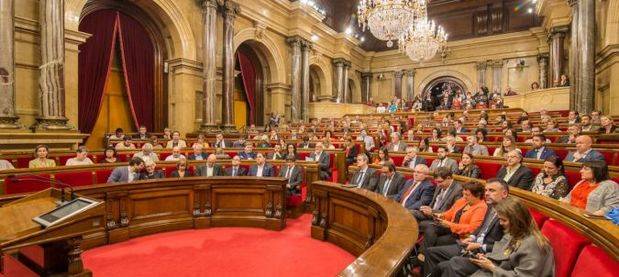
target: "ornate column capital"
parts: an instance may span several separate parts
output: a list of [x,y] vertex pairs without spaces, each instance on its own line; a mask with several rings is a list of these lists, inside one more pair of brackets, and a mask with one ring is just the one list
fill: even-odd
[[537,58],[538,62],[545,61],[547,62],[549,58],[549,54],[547,53],[541,53],[539,54],[538,54]]
[[493,60],[490,64],[491,67],[494,68],[499,68],[503,67],[504,64],[504,60]]
[[361,72],[361,77],[364,78],[369,78],[371,79],[373,75],[373,73],[369,72]]
[[564,26],[558,26],[551,28],[549,34],[552,36],[560,36],[565,37],[567,33],[568,31],[569,33],[570,27],[566,25]]
[[578,0],[568,0],[566,1],[570,7],[573,7],[577,5],[578,4]]
[[336,58],[331,62],[336,66],[349,67],[351,66],[351,62],[346,60],[342,58]]
[[477,70],[485,70],[487,68],[488,64],[488,62],[486,61],[479,61],[481,62],[477,62],[475,66]]
[[404,73],[404,71],[402,70],[397,70],[399,71],[394,71],[394,77],[400,79],[403,77]]
[[222,7],[224,12],[224,16],[233,18],[235,17],[239,14],[241,10],[239,4],[235,2],[228,0],[217,0],[220,4]]
[[415,69],[411,69],[406,71],[406,75],[409,77],[414,77],[415,73],[416,75],[416,71]]
[[217,8],[218,5],[217,0],[196,0],[198,4],[203,10],[204,11],[208,9],[209,8]]

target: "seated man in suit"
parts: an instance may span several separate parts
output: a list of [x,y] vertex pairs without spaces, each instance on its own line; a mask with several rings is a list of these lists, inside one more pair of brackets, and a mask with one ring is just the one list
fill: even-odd
[[374,176],[376,170],[368,167],[369,159],[366,154],[362,153],[357,155],[356,159],[357,163],[355,164],[360,168],[352,177],[349,181],[349,184],[354,184],[357,188],[361,188],[373,191],[375,190],[376,184]]
[[172,148],[172,154],[166,157],[165,160],[166,161],[178,161],[181,159],[186,159],[186,157],[185,156],[181,154],[181,148],[177,146],[176,146]]
[[484,253],[491,253],[495,242],[499,241],[503,236],[503,228],[500,226],[498,217],[494,209],[497,204],[508,198],[509,194],[509,187],[503,180],[497,179],[489,179],[486,183],[485,187],[484,198],[488,207],[482,223],[479,228],[474,231],[470,237],[461,240],[459,244],[452,244],[441,246],[437,246],[428,248],[425,254],[425,259],[423,269],[424,276],[432,275],[430,276],[468,276],[474,273],[478,268],[466,257],[461,255],[465,251]]
[[150,139],[150,135],[147,133],[147,129],[146,126],[142,125],[139,128],[138,133],[134,135],[134,139],[141,140],[146,140]]
[[352,139],[352,138],[349,137],[345,139],[346,145],[345,152],[346,162],[345,160],[346,166],[352,165],[356,160],[358,152],[358,148],[355,143]]
[[159,161],[158,155],[153,151],[154,147],[151,143],[146,143],[142,145],[142,151],[137,152],[132,156],[134,157],[138,157],[144,159],[142,160],[149,159],[155,162]]
[[210,154],[207,159],[205,165],[197,167],[195,176],[209,177],[216,176],[223,176],[225,175],[224,171],[221,166],[221,165],[216,164],[217,158],[218,157],[214,154]]
[[410,211],[417,210],[422,206],[426,206],[431,203],[435,188],[431,181],[430,170],[425,164],[420,164],[415,167],[413,179],[409,179],[393,198],[395,201],[400,202],[401,205]]
[[430,167],[430,171],[434,172],[437,168],[444,167],[448,168],[452,173],[455,173],[458,169],[458,162],[451,158],[447,157],[448,152],[446,146],[440,146],[438,147],[437,154],[437,159],[435,159],[432,163]]
[[139,179],[142,180],[158,179],[165,178],[163,171],[159,170],[156,169],[156,163],[153,161],[149,159],[145,159],[144,161],[145,165],[145,169],[140,175]]
[[129,162],[129,166],[123,166],[115,168],[112,172],[108,178],[107,183],[118,183],[129,182],[129,183],[134,181],[139,180],[140,173],[144,168],[144,160],[138,157],[133,157]]
[[454,121],[454,128],[457,134],[467,133],[468,131],[467,129],[463,127],[463,122],[461,120],[458,120]]
[[279,173],[279,177],[283,177],[288,180],[287,187],[289,195],[299,195],[301,192],[301,184],[303,180],[302,171],[300,166],[296,165],[296,158],[292,155],[286,156],[286,166],[282,167]]
[[367,132],[367,130],[363,129],[362,129],[359,136],[357,136],[357,141],[362,141],[365,145],[365,146],[366,151],[371,151],[375,146],[374,138],[373,137],[368,135]]
[[506,161],[505,165],[501,167],[496,176],[496,178],[504,180],[508,185],[520,188],[526,190],[530,190],[531,188],[534,177],[532,171],[528,168],[522,164],[522,155],[520,151],[516,150],[511,150],[505,157]]
[[283,152],[280,144],[275,144],[273,152],[268,154],[268,160],[282,160],[286,159],[286,155]]
[[576,124],[572,124],[568,127],[568,131],[566,135],[562,136],[556,141],[557,143],[574,144],[576,143],[575,139],[581,135],[581,125],[578,123],[574,123]]
[[245,146],[244,149],[245,150],[241,152],[240,151],[238,155],[241,159],[246,160],[251,160],[256,159],[256,154],[257,153],[253,152],[253,144],[248,142]]
[[400,140],[400,133],[396,132],[392,132],[390,135],[391,139],[391,141],[388,146],[388,151],[391,152],[398,152],[405,151],[407,144],[403,141]]
[[231,159],[231,164],[233,165],[229,168],[226,168],[226,175],[229,176],[245,176],[247,172],[246,168],[240,167],[240,158],[237,154]]
[[262,153],[257,153],[256,156],[256,164],[251,166],[247,175],[249,176],[264,177],[270,177],[274,176],[274,169],[271,165],[266,163],[266,159]]
[[456,142],[457,138],[451,135],[449,135],[445,137],[446,147],[446,149],[448,153],[462,153],[462,149],[458,146],[457,147]]
[[552,149],[545,146],[546,142],[546,138],[544,134],[537,134],[532,137],[532,144],[533,148],[526,153],[525,158],[535,159],[540,160],[544,160],[549,157],[557,155]]
[[315,151],[310,155],[310,159],[313,161],[317,161],[319,164],[319,169],[320,179],[323,180],[329,180],[331,177],[330,159],[329,154],[324,152],[324,147],[322,143],[323,142],[318,142],[315,147]]
[[217,148],[221,148],[223,149],[232,147],[232,144],[226,141],[225,141],[224,137],[222,133],[218,133],[217,135],[216,133],[216,142],[214,143],[214,147]]
[[[432,200],[429,205],[423,205],[419,207],[419,210],[413,210],[413,214],[419,223],[420,225],[424,221],[432,221],[432,213],[440,213],[449,209],[457,199],[461,198],[462,186],[459,182],[454,181],[451,170],[444,167],[439,167],[434,173],[435,177],[434,180],[437,185],[433,195]],[[418,228],[421,230],[424,228]]]
[[419,151],[418,147],[407,146],[406,150],[406,154],[403,160],[402,167],[407,167],[413,169],[419,164],[426,164],[426,160],[422,157],[417,155]]
[[595,150],[591,149],[592,143],[592,138],[587,135],[582,135],[576,138],[576,151],[570,151],[564,160],[564,161],[573,162],[601,161],[605,161],[604,156],[599,152]]
[[299,143],[298,148],[307,149],[315,147],[308,141],[310,140],[309,136],[305,135],[304,137],[303,135],[302,141],[303,142]]
[[166,147],[167,149],[171,149],[175,147],[180,147],[178,148],[182,149],[187,147],[185,140],[180,139],[180,132],[176,131],[175,130],[172,134],[172,139],[168,141]]
[[378,178],[376,187],[375,192],[380,194],[386,197],[394,198],[402,189],[405,183],[405,179],[400,173],[396,172],[396,166],[391,162],[386,162],[382,165],[381,172],[382,174]]
[[473,135],[471,135],[467,137],[467,144],[464,149],[463,152],[469,153],[476,156],[489,156],[489,153],[487,147],[478,143],[478,141],[477,136]]
[[193,153],[188,156],[188,159],[191,160],[205,160],[208,158],[208,154],[203,152],[203,145],[197,143],[192,146],[193,152]]

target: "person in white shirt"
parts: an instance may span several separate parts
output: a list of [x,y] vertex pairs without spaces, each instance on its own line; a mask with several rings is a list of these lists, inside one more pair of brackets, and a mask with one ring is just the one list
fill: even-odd
[[177,161],[181,159],[185,159],[185,156],[181,154],[181,150],[180,147],[176,146],[177,147],[173,147],[172,151],[172,155],[167,156],[165,159],[165,161]]
[[138,152],[133,155],[133,157],[138,157],[144,159],[149,159],[155,162],[159,161],[158,155],[157,154],[153,152],[153,145],[150,143],[145,143],[142,147],[142,151]]
[[92,161],[88,156],[88,152],[86,147],[84,146],[80,146],[76,151],[76,157],[68,159],[65,165],[68,166],[86,165],[90,165],[94,163]]
[[115,149],[118,150],[129,150],[136,149],[135,145],[132,142],[130,137],[129,136],[125,136],[123,139],[123,142],[118,143],[115,145]]
[[5,160],[0,160],[0,170],[7,170],[14,169],[14,167],[9,161]]
[[375,146],[374,140],[373,137],[367,135],[367,131],[364,129],[360,131],[360,134],[357,138],[358,141],[360,141],[364,142],[365,150],[367,151],[371,151]]
[[180,134],[178,131],[174,131],[172,134],[172,138],[171,140],[167,142],[166,148],[170,149],[174,147],[185,148],[187,147],[186,143],[184,140],[180,139]]

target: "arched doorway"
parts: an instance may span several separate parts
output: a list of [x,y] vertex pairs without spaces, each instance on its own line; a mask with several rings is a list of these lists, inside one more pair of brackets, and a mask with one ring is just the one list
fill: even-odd
[[264,84],[265,70],[258,51],[254,49],[250,42],[244,42],[236,50],[235,79],[234,106],[235,114],[235,124],[238,129],[253,124],[259,126],[263,126],[265,121],[264,102]]
[[316,102],[319,95],[321,95],[321,85],[320,74],[321,70],[318,66],[314,65],[310,65],[310,82],[309,86],[310,86],[309,90],[310,96],[309,95],[310,102]]
[[460,91],[466,93],[467,89],[466,85],[459,79],[455,77],[451,76],[441,76],[429,82],[423,90],[424,94],[429,92],[432,96],[436,103],[440,97],[442,97],[445,92],[451,93],[455,93],[456,91]]
[[[127,132],[135,131],[140,126],[146,126],[149,131],[160,131],[167,126],[167,78],[163,71],[163,62],[167,56],[163,37],[154,21],[139,7],[126,1],[88,1],[84,7],[80,20],[79,30],[91,34],[90,38],[80,46],[78,59],[79,66],[78,81],[79,85],[78,102],[79,127],[81,132],[91,133],[91,137],[100,137],[118,127],[122,127]],[[99,148],[103,146],[101,140],[88,140],[87,145],[92,148]]]

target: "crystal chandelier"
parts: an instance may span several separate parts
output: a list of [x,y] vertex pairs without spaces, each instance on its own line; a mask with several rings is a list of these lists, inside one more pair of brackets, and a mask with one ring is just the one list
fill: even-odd
[[442,27],[435,24],[434,21],[428,21],[427,16],[412,23],[399,39],[399,47],[400,51],[406,54],[409,58],[415,62],[419,62],[428,60],[434,57],[438,50],[444,49],[447,39],[447,35]]
[[393,47],[393,40],[397,40],[411,23],[426,15],[427,9],[426,0],[360,0],[358,7],[358,21],[364,32],[367,26],[373,35],[379,39],[387,41],[387,47]]

